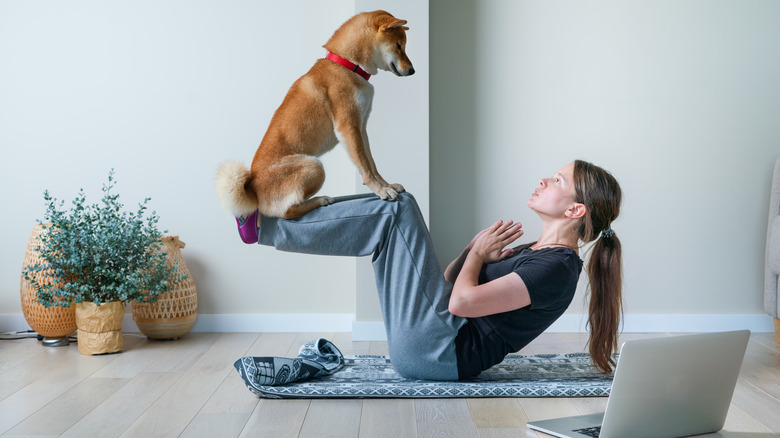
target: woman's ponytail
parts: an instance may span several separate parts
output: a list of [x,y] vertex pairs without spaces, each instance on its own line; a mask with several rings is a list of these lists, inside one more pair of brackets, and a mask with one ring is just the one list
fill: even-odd
[[622,311],[622,289],[621,242],[614,233],[611,237],[599,237],[592,248],[587,268],[590,287],[590,298],[588,323],[590,327],[589,352],[596,368],[603,372],[611,372],[616,364],[611,354],[617,350],[618,334]]
[[622,313],[622,249],[620,241],[612,229],[610,224],[618,217],[622,196],[622,192],[616,180],[610,173],[599,167],[577,159],[575,163],[574,173],[576,201],[586,205],[586,213],[577,228],[579,239],[586,243],[596,240],[590,251],[590,258],[586,269],[589,281],[590,297],[588,325],[590,330],[590,335],[588,344],[590,356],[596,368],[603,372],[608,373],[614,369],[615,363],[612,354],[617,350],[618,336]]

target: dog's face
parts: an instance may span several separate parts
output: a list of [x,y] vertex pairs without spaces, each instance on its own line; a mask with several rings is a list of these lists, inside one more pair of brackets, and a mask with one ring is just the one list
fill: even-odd
[[379,25],[377,30],[374,58],[375,65],[382,70],[393,72],[397,76],[411,76],[415,71],[411,62],[405,52],[406,44],[406,35],[405,31],[409,29],[403,25],[408,22],[389,16],[385,16]]

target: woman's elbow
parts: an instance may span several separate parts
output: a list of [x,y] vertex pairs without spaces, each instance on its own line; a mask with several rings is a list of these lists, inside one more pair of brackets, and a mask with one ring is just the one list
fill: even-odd
[[448,305],[448,311],[452,314],[456,316],[462,317],[461,310],[458,305],[458,304],[453,301],[455,300],[450,300],[450,301]]
[[460,317],[472,317],[469,311],[469,307],[466,302],[462,300],[458,300],[450,299],[448,306],[449,312],[454,315]]
[[479,303],[480,295],[475,292],[477,292],[476,288],[460,284],[456,284],[454,287],[448,303],[448,309],[451,314],[461,317],[474,317],[480,315],[474,315],[475,311],[475,305]]

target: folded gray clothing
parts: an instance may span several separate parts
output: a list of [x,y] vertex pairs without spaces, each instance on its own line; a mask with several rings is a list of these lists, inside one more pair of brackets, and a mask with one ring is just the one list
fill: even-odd
[[328,340],[322,338],[305,343],[299,350],[299,358],[310,360],[319,364],[330,374],[341,369],[344,365],[344,357],[338,348]]
[[344,358],[341,352],[330,341],[321,338],[314,341],[308,342],[301,347],[297,358],[267,357],[248,356],[240,358],[234,362],[234,366],[250,390],[259,386],[276,386],[332,374],[344,367]]

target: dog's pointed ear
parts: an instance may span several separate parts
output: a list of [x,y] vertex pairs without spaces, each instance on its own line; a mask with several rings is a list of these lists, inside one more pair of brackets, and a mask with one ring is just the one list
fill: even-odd
[[384,16],[382,24],[379,26],[379,30],[382,31],[399,27],[403,27],[403,30],[408,30],[408,27],[403,26],[408,22],[405,20],[399,19],[389,16]]

